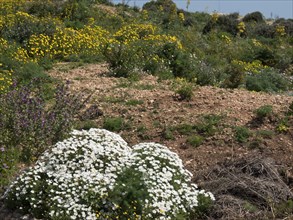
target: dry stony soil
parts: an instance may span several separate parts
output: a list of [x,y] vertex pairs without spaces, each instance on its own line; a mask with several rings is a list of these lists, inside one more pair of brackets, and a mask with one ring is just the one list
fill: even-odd
[[[174,81],[168,80],[160,81],[157,77],[144,74],[137,80],[122,78],[115,78],[110,75],[106,64],[92,64],[79,66],[74,63],[60,63],[48,73],[54,78],[71,81],[70,88],[74,93],[80,92],[92,95],[86,107],[93,109],[97,107],[99,114],[91,117],[95,122],[95,126],[104,127],[104,121],[108,118],[118,117],[122,118],[124,124],[118,133],[131,145],[143,142],[157,142],[165,145],[179,154],[185,165],[194,175],[194,179],[198,185],[207,188],[220,197],[224,195],[222,202],[209,218],[236,219],[247,219],[251,218],[264,219],[278,219],[278,214],[274,213],[272,205],[268,205],[267,201],[270,196],[278,202],[283,199],[277,196],[283,195],[285,199],[293,199],[292,193],[293,185],[293,122],[292,115],[287,124],[287,132],[278,132],[276,128],[288,110],[289,106],[293,101],[293,93],[279,94],[273,94],[252,92],[241,89],[226,89],[207,86],[202,87],[194,86],[192,99],[188,101],[179,101],[174,92]],[[264,105],[272,105],[274,114],[262,121],[257,120],[255,110]],[[251,134],[247,141],[243,143],[237,141],[235,135],[235,127],[243,126],[251,129]],[[209,134],[197,132],[199,125],[204,123],[204,117],[216,118],[217,122],[211,125]],[[198,146],[187,140],[196,133],[204,137],[202,143]],[[290,206],[287,214],[282,213],[280,219],[293,219],[293,207]],[[255,185],[250,194],[246,190]],[[214,184],[210,183],[216,179],[221,180]],[[243,204],[248,204],[248,208],[243,208]],[[237,184],[241,187],[235,189]],[[220,184],[224,184],[221,189]],[[227,203],[223,202],[226,198]]]
[[[157,77],[144,74],[137,80],[112,77],[109,73],[106,64],[95,64],[59,63],[53,69],[49,71],[49,75],[62,81],[70,80],[70,90],[74,93],[81,93],[91,95],[86,107],[80,114],[80,118],[84,121],[82,127],[103,127],[105,120],[115,117],[119,117],[124,121],[121,130],[117,132],[128,142],[130,146],[142,142],[157,142],[167,146],[181,157],[187,169],[194,173],[194,180],[199,186],[214,193],[217,200],[206,219],[293,219],[293,204],[284,202],[293,198],[293,119],[289,117],[286,132],[278,132],[276,128],[288,110],[289,106],[293,101],[293,95],[289,93],[283,94],[273,94],[252,92],[241,89],[225,89],[208,86],[202,87],[194,86],[192,100],[186,101],[178,100],[174,91],[174,81],[170,80],[159,81]],[[271,105],[273,109],[273,114],[262,121],[256,119],[255,110],[264,105]],[[251,130],[251,134],[247,141],[240,143],[236,140],[235,127],[243,126]],[[204,129],[200,130],[200,126],[204,124],[207,117],[216,121],[208,127],[209,134],[205,133]],[[204,138],[199,146],[188,140],[195,135],[200,135]],[[87,109],[97,110],[97,114],[87,114]],[[92,120],[91,124],[87,124],[88,119]],[[283,205],[277,206],[281,201]]]

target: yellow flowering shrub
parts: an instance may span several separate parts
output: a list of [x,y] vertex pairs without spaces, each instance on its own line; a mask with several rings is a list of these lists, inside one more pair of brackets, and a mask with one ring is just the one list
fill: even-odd
[[156,29],[156,27],[150,24],[130,24],[132,25],[128,25],[124,26],[120,29],[114,34],[114,39],[118,40],[119,42],[127,44],[128,43],[135,40],[142,39],[147,36],[152,35],[153,35]]
[[57,28],[57,31],[52,36],[48,36],[43,34],[31,36],[28,43],[28,49],[29,55],[38,59],[39,58],[47,56],[51,58],[65,58],[71,55],[77,55],[81,53],[88,55],[95,55],[101,53],[101,48],[107,41],[107,36],[109,36],[109,32],[105,30],[98,26],[85,26],[84,28],[79,30],[75,30],[71,28],[67,28],[63,29]]
[[1,62],[0,65],[0,94],[5,92],[12,84],[13,83],[12,80],[12,72],[14,71],[10,70],[6,70],[2,69],[3,64]]
[[269,68],[268,66],[262,64],[261,61],[257,60],[255,60],[252,62],[246,62],[238,60],[234,60],[233,59],[232,64],[239,66],[245,73],[256,74],[262,73],[260,72],[263,70]]
[[238,33],[240,33],[240,34],[245,32],[246,28],[245,23],[243,22],[239,22],[237,26]]
[[137,69],[144,69],[144,65],[147,64],[152,66],[157,65],[165,65],[165,60],[161,58],[156,54],[164,45],[169,44],[173,44],[176,48],[181,50],[182,46],[179,40],[174,36],[159,34],[156,33],[157,27],[151,24],[130,24],[122,27],[115,33],[111,37],[105,47],[104,52],[105,59],[110,63],[110,67],[117,76],[127,76],[132,70]]
[[221,37],[221,39],[225,41],[226,44],[230,44],[231,42],[231,38],[225,34],[222,34]]
[[261,42],[256,39],[252,39],[252,42],[254,46],[258,47],[262,47],[263,46]]
[[19,8],[24,5],[27,1],[25,0],[1,0],[0,3],[0,10],[2,15],[4,14],[8,14],[13,13]]
[[278,36],[285,36],[286,35],[285,26],[281,25],[277,25],[276,28],[276,32]]
[[184,13],[180,12],[178,15],[178,16],[181,21],[185,21],[185,18]]

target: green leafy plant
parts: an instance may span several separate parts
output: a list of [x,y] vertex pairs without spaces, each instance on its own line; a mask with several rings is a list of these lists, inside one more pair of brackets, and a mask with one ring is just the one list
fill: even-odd
[[262,106],[255,110],[254,112],[256,116],[256,119],[262,121],[266,118],[268,118],[272,116],[273,114],[273,106],[269,105],[265,105],[263,106]]
[[196,135],[192,135],[188,137],[186,143],[191,146],[193,147],[197,147],[201,145],[203,143],[204,139],[202,136],[195,134]]
[[117,132],[127,128],[128,126],[124,120],[123,118],[119,117],[108,117],[104,119],[103,128],[104,128],[111,131],[115,131]]
[[178,99],[180,100],[184,100],[189,101],[192,99],[193,93],[193,88],[191,84],[187,84],[183,85],[175,91],[176,95],[178,95]]
[[203,115],[200,121],[195,126],[196,131],[201,134],[208,136],[211,136],[215,134],[218,130],[218,126],[219,126],[221,121],[223,117],[222,115],[210,114],[206,114],[208,115]]
[[283,117],[285,118],[280,119],[276,127],[277,132],[284,133],[288,132],[290,128],[289,122],[289,118],[287,117]]
[[235,138],[239,143],[243,143],[247,142],[252,133],[251,132],[247,127],[239,126],[237,127],[235,127]]

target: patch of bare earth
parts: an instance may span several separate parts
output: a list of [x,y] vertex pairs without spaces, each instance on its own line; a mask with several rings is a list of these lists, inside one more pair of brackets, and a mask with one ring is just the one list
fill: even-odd
[[[221,204],[217,203],[218,208],[232,208],[253,205],[253,201],[246,205],[247,200],[238,200],[241,196],[245,198],[245,187],[249,187],[253,183],[262,185],[262,180],[269,180],[264,178],[258,180],[253,177],[253,166],[259,167],[259,175],[267,175],[278,170],[282,170],[284,176],[272,177],[264,188],[265,192],[260,193],[256,190],[250,196],[258,195],[262,199],[272,194],[271,190],[282,186],[286,187],[278,190],[288,192],[282,194],[292,199],[293,173],[292,167],[293,163],[293,134],[292,117],[289,121],[289,130],[285,133],[276,133],[276,124],[279,118],[283,117],[293,99],[293,96],[273,94],[259,93],[236,89],[232,90],[207,86],[194,88],[192,100],[188,101],[179,101],[175,99],[171,81],[159,81],[156,77],[148,75],[142,75],[141,79],[136,81],[108,76],[107,65],[92,64],[72,69],[68,68],[68,64],[63,63],[56,66],[49,74],[62,80],[70,80],[72,92],[85,92],[92,95],[89,105],[97,105],[104,115],[95,119],[99,127],[103,126],[104,119],[111,117],[122,117],[128,126],[119,133],[131,145],[141,142],[158,142],[167,146],[180,155],[188,169],[193,173],[200,186],[204,186],[223,199]],[[187,137],[172,129],[181,124],[197,124],[201,117],[209,114],[221,115],[222,119],[216,133],[206,138],[200,146],[196,147],[189,146],[186,142]],[[261,142],[256,145],[236,142],[234,126],[245,126],[256,132],[258,130],[268,130],[275,133],[268,138],[262,138]],[[251,126],[255,120],[255,110],[264,104],[273,106],[274,117],[255,126]],[[213,218],[232,219],[243,218],[247,219],[261,216],[261,214],[243,215],[252,212],[249,208],[238,210],[234,216],[215,214]],[[230,193],[231,186],[235,178],[241,187],[236,188],[239,192]],[[230,186],[224,190],[215,189],[221,182],[221,178],[225,180],[226,186]],[[167,129],[172,131],[172,138],[165,138],[164,133]],[[214,179],[218,176],[217,183],[206,184],[212,180],[209,175],[210,173]],[[250,173],[240,171],[244,167],[250,167]],[[256,210],[269,210],[269,207],[260,206]],[[244,182],[241,186],[242,177]]]

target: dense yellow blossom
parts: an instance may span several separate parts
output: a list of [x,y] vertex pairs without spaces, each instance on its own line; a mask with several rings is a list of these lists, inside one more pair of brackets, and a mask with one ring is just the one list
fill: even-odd
[[240,33],[244,33],[246,29],[245,23],[243,22],[239,22],[237,26],[238,32]]
[[267,66],[262,64],[261,61],[257,60],[252,61],[254,62],[246,62],[238,60],[234,60],[233,59],[232,64],[237,65],[242,68],[244,72],[251,74],[257,74],[261,72],[261,71],[270,67]]
[[32,56],[37,58],[47,56],[51,58],[63,58],[68,56],[82,53],[90,55],[98,54],[101,52],[101,48],[107,41],[107,37],[109,36],[109,32],[105,30],[98,26],[93,26],[85,26],[85,28],[79,30],[75,30],[71,28],[67,28],[63,29],[58,28],[55,34],[52,36],[43,35],[43,34],[31,36],[28,43],[29,53]]
[[285,36],[286,35],[285,26],[281,25],[277,25],[276,28],[276,33],[280,36]]

